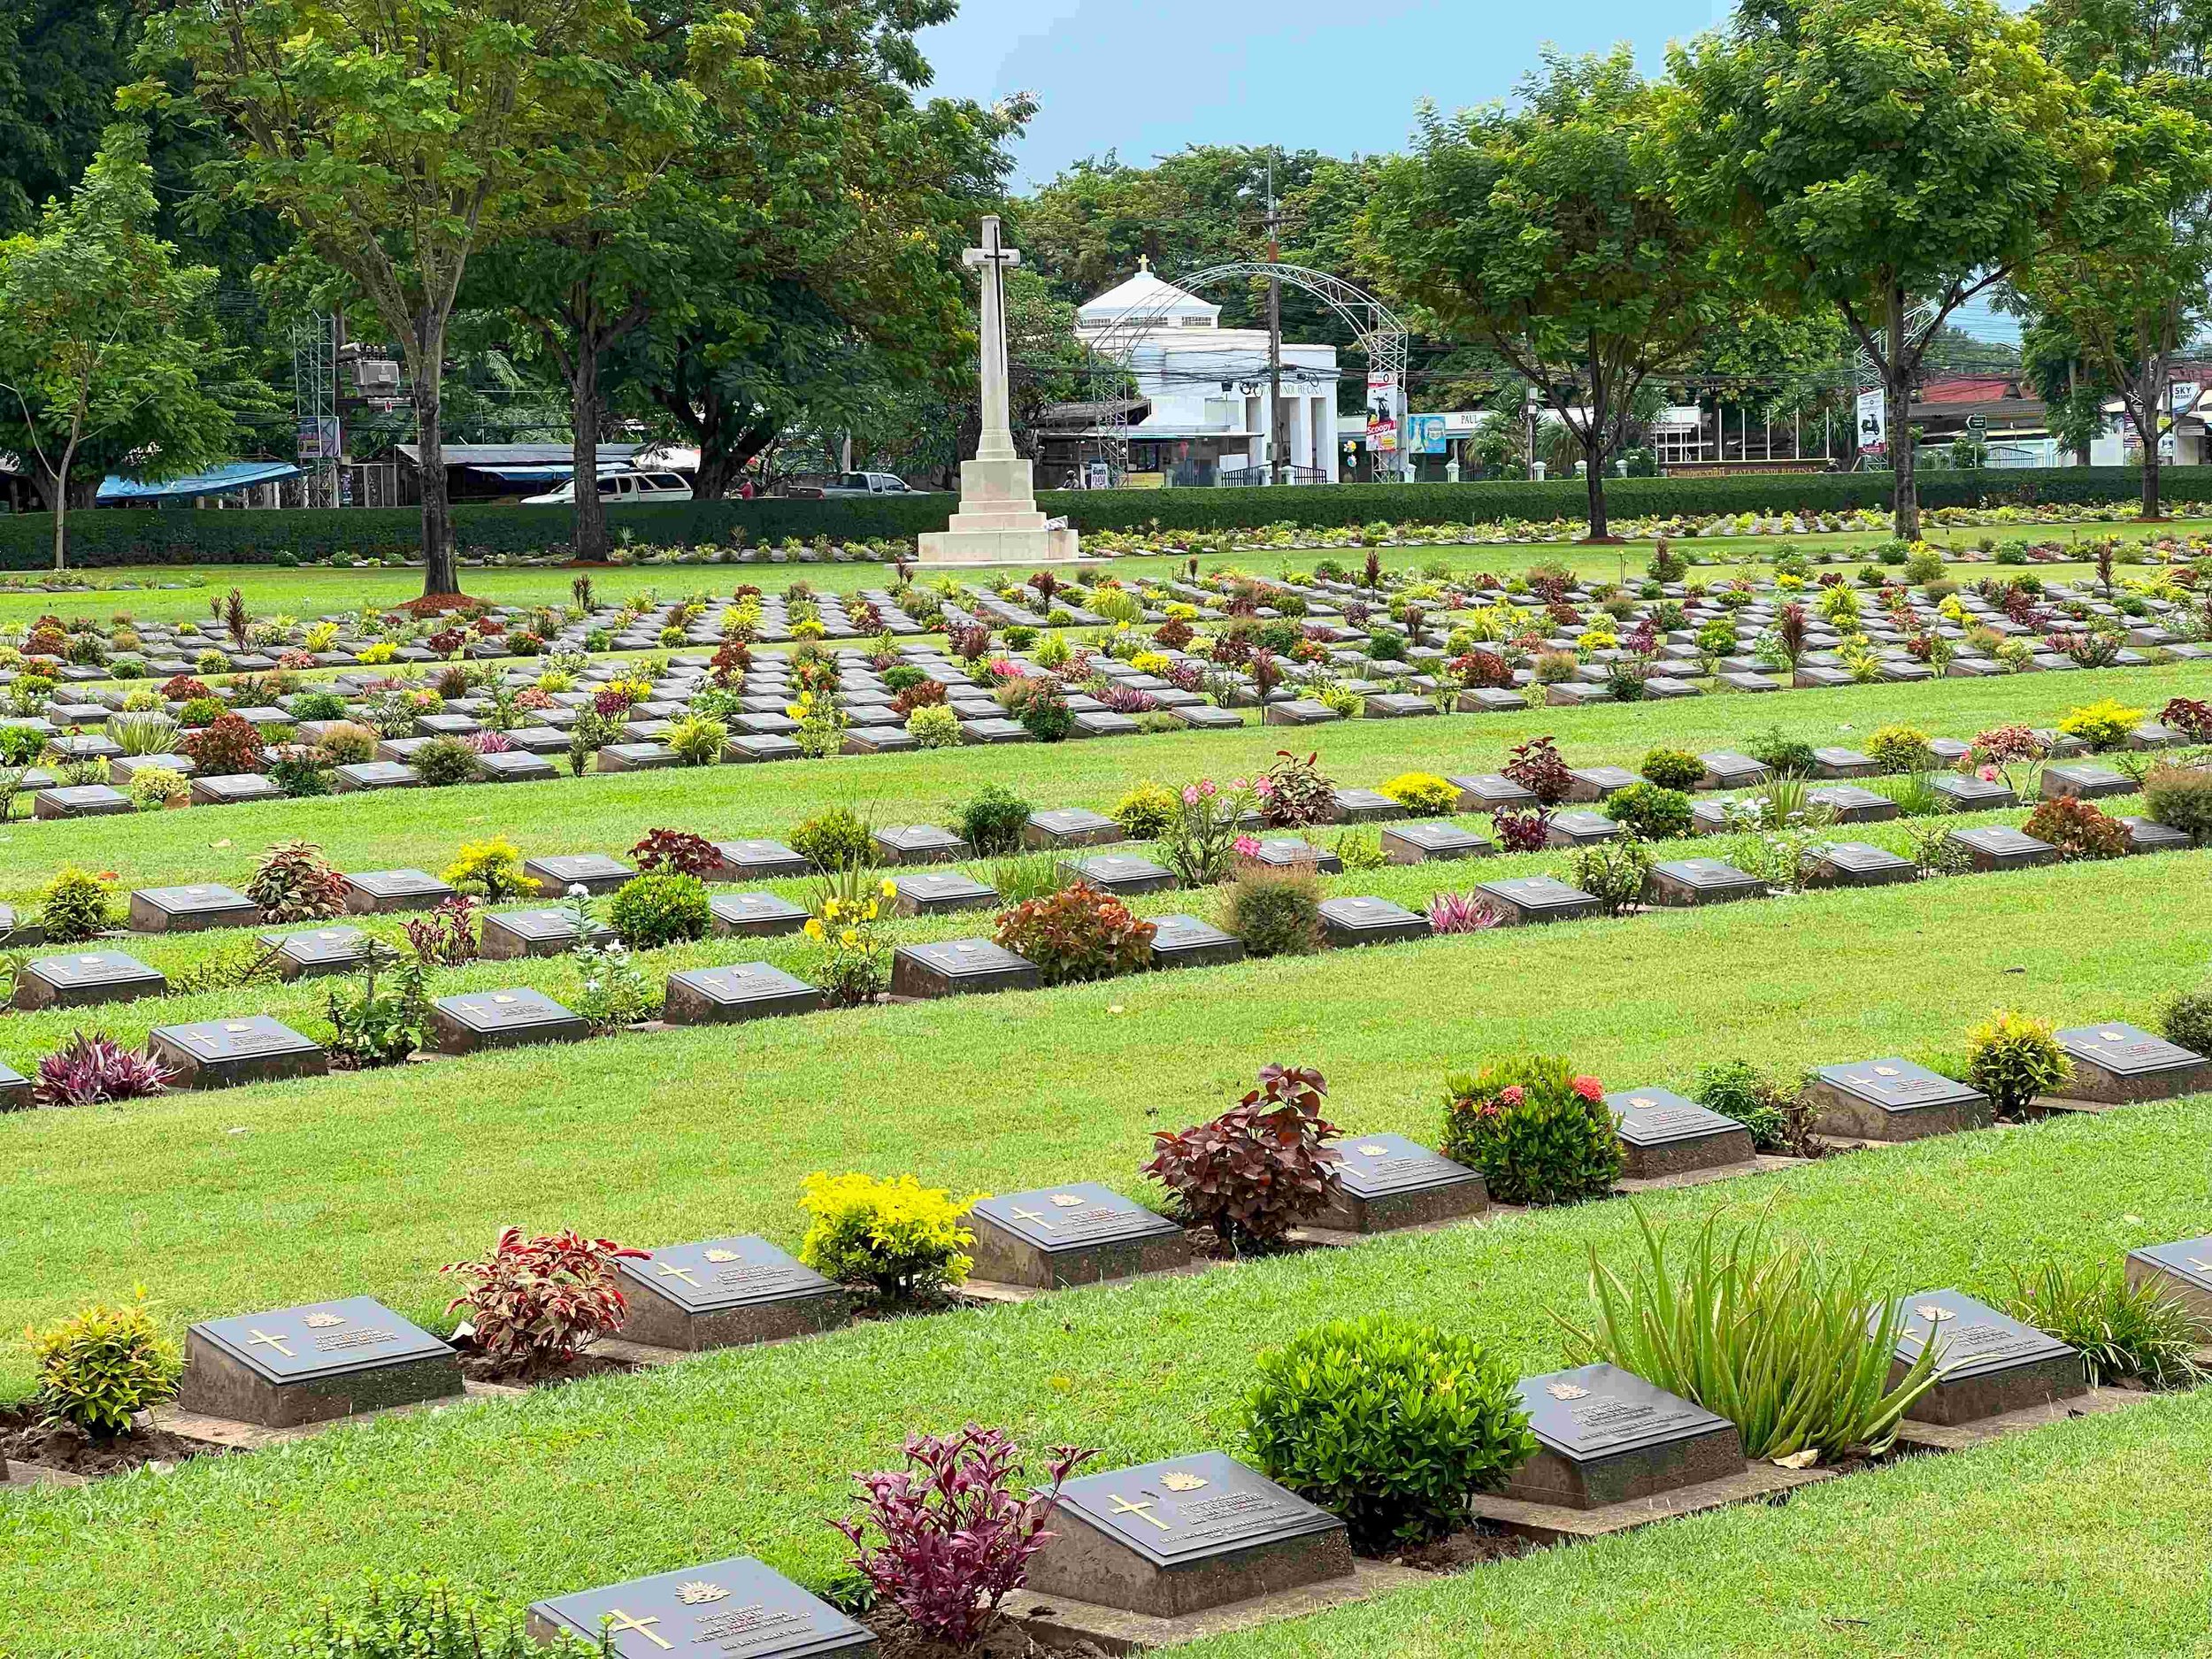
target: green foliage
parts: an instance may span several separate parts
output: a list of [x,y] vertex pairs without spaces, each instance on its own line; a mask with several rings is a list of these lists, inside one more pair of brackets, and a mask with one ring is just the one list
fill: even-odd
[[979,855],[992,856],[1016,851],[1021,845],[1024,829],[1033,809],[1032,803],[1004,784],[987,783],[959,808],[957,818],[959,832]]
[[1370,1556],[1459,1529],[1471,1495],[1499,1487],[1538,1448],[1509,1370],[1470,1337],[1386,1313],[1321,1324],[1256,1356],[1256,1379],[1243,1403],[1245,1432],[1262,1472],[1346,1520],[1355,1550]]
[[431,737],[410,756],[409,764],[413,766],[425,786],[440,787],[474,782],[480,776],[477,751],[464,739],[454,736]]
[[2127,826],[2093,803],[2072,795],[2041,801],[2021,826],[2024,833],[2057,849],[2062,859],[2070,862],[2089,859],[2111,859],[2127,855],[2131,849],[2131,839]]
[[859,1172],[833,1177],[818,1172],[807,1176],[800,1205],[811,1219],[798,1252],[804,1263],[838,1282],[872,1288],[884,1300],[904,1304],[938,1294],[964,1281],[972,1263],[967,1253],[974,1235],[963,1223],[976,1198],[956,1199],[944,1189],[924,1187],[910,1174],[886,1182]]
[[1640,902],[1656,857],[1651,848],[1638,839],[1620,837],[1577,848],[1571,858],[1565,880],[1601,901],[1608,915],[1621,916]]
[[1766,767],[1775,779],[1809,777],[1817,767],[1811,743],[1791,736],[1776,727],[1747,741],[1743,752]]
[[2120,1263],[2067,1263],[2051,1257],[2030,1271],[2013,1270],[2014,1292],[2004,1310],[2080,1351],[2093,1386],[2133,1380],[2155,1389],[2190,1387],[2205,1379],[2208,1371],[2194,1356],[2212,1341],[2212,1325],[2173,1296],[2154,1279],[2131,1287]]
[[1159,836],[1177,816],[1178,801],[1174,792],[1151,780],[1144,780],[1125,792],[1109,814],[1132,840],[1148,840]]
[[1752,1137],[1755,1151],[1809,1158],[1819,1155],[1820,1148],[1814,1139],[1817,1112],[1803,1090],[1787,1087],[1745,1061],[1737,1059],[1701,1065],[1689,1091],[1690,1098],[1709,1110],[1743,1124]]
[[568,1659],[585,1659],[602,1651],[599,1644],[566,1637],[550,1650],[532,1640],[520,1620],[492,1604],[457,1592],[439,1581],[402,1577],[388,1583],[369,1579],[357,1608],[344,1613],[326,1603],[312,1624],[294,1633],[280,1659],[544,1659],[548,1653]]
[[705,938],[712,919],[707,887],[695,876],[676,873],[649,873],[634,877],[616,891],[609,904],[608,919],[621,939],[634,949],[646,949]]
[[1254,957],[1308,953],[1318,948],[1321,937],[1319,883],[1310,868],[1279,868],[1249,864],[1239,869],[1222,892],[1218,910],[1218,926],[1242,941],[1247,954]]
[[326,1043],[333,1066],[341,1070],[373,1069],[401,1064],[427,1043],[432,1023],[425,961],[419,954],[406,955],[380,987],[380,976],[395,953],[373,943],[362,954],[358,979],[334,986],[326,995],[325,1013],[332,1029]]
[[1936,1355],[1926,1347],[1892,1384],[1890,1366],[1904,1328],[1904,1310],[1896,1298],[1879,1290],[1868,1260],[1845,1263],[1773,1240],[1763,1217],[1722,1239],[1720,1213],[1707,1217],[1678,1259],[1670,1259],[1667,1236],[1638,1210],[1645,1252],[1624,1277],[1590,1248],[1592,1324],[1566,1325],[1579,1360],[1609,1362],[1737,1424],[1747,1457],[1760,1462],[1811,1451],[1832,1462],[1855,1449],[1886,1450],[1908,1409],[1936,1380]]
[[875,862],[875,850],[869,826],[849,808],[840,806],[815,815],[802,822],[792,833],[788,841],[793,849],[824,872],[864,867]]
[[723,721],[701,714],[690,714],[672,721],[663,741],[675,754],[680,765],[690,767],[710,765],[719,762],[729,738],[729,728]]
[[108,1439],[131,1431],[134,1413],[173,1396],[181,1370],[181,1358],[142,1300],[115,1308],[95,1304],[27,1334],[38,1379],[36,1405],[45,1420],[69,1424],[96,1438]]
[[1935,757],[1927,733],[1916,727],[1900,723],[1878,727],[1866,740],[1863,750],[1887,772],[1915,773],[1932,770]]
[[442,879],[458,892],[477,895],[492,903],[529,895],[538,885],[524,873],[522,855],[518,848],[503,835],[484,841],[462,843],[454,862],[444,870]]
[[263,855],[244,890],[269,923],[283,924],[333,918],[345,912],[348,888],[343,875],[322,856],[319,846],[302,840],[273,844]]
[[1696,755],[1682,749],[1655,749],[1646,753],[1640,769],[1642,779],[1663,789],[1677,791],[1687,791],[1698,787],[1705,773],[1704,763]]
[[2198,1054],[2212,1056],[2212,982],[2193,990],[2177,992],[2162,1003],[2156,1016],[2157,1027],[2168,1041]]
[[950,708],[941,703],[917,707],[906,718],[903,729],[915,739],[918,748],[927,749],[959,747],[964,740],[958,717]]
[[1641,780],[1611,794],[1601,804],[1601,810],[1644,841],[1661,841],[1686,837],[1692,830],[1692,803],[1689,796],[1678,789]]
[[1137,918],[1117,896],[1079,882],[1020,902],[997,917],[995,941],[1036,965],[1045,984],[1097,979],[1148,967],[1155,924]]
[[1379,786],[1379,792],[1421,816],[1440,816],[1456,811],[1460,790],[1439,775],[1417,772],[1399,773]]
[[2055,1092],[2072,1074],[2072,1064],[2055,1038],[2054,1023],[2012,1010],[2000,1010],[1969,1032],[1968,1082],[1992,1100],[2001,1115],[2017,1115],[2039,1095]]
[[2212,766],[2183,767],[2161,764],[2153,766],[2143,780],[2142,791],[2145,815],[2155,823],[2185,833],[2200,843],[2212,839]]
[[1557,1056],[1525,1054],[1486,1063],[1477,1073],[1447,1076],[1441,1151],[1448,1157],[1480,1171],[1490,1195],[1498,1202],[1518,1204],[1571,1203],[1606,1195],[1625,1165],[1625,1155],[1597,1079],[1577,1074],[1568,1062]]
[[39,915],[45,939],[50,943],[81,942],[96,937],[107,927],[111,882],[73,864],[65,864],[42,890]]
[[2082,739],[2093,750],[2106,751],[2123,747],[2134,727],[2146,718],[2147,710],[2129,707],[2108,697],[2070,710],[2057,723],[2060,733]]

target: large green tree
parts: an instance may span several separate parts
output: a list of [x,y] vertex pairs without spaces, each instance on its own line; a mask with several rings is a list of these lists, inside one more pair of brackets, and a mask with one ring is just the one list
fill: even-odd
[[503,215],[529,212],[565,170],[563,140],[600,119],[601,63],[629,61],[644,36],[644,25],[624,0],[210,0],[158,13],[142,54],[150,71],[181,62],[190,72],[181,94],[153,77],[132,89],[134,102],[160,108],[185,99],[221,125],[230,158],[209,175],[231,202],[267,206],[298,231],[303,254],[338,276],[347,298],[368,308],[402,353],[413,389],[420,463],[426,595],[455,592],[459,582],[442,454],[441,396],[449,326],[472,253],[499,231]]
[[1449,334],[1479,339],[1540,392],[1586,458],[1589,536],[1609,538],[1603,480],[1606,462],[1624,442],[1640,391],[1654,373],[1686,364],[1722,312],[1722,290],[1696,234],[1678,216],[1667,191],[1656,98],[1623,48],[1604,58],[1547,55],[1544,69],[1522,83],[1517,106],[1490,106],[1448,119],[1425,109],[1413,154],[1383,167],[1365,217],[1365,242],[1387,286]]
[[70,199],[49,204],[37,229],[0,242],[0,449],[13,449],[34,464],[52,515],[54,568],[67,565],[67,514],[73,504],[89,505],[99,482],[111,469],[153,479],[173,477],[230,455],[241,411],[267,406],[268,390],[243,374],[216,326],[208,303],[218,275],[211,267],[184,265],[154,230],[155,198],[143,127],[115,123]]
[[1714,234],[1733,239],[1733,259],[1777,307],[1833,306],[1877,367],[1886,394],[1896,534],[1914,539],[1921,528],[1909,417],[1910,391],[1930,344],[1961,306],[2026,265],[2061,234],[2070,194],[2096,185],[2110,167],[2101,135],[2073,81],[2043,58],[2038,27],[1989,0],[1747,0],[1730,26],[1669,54],[1680,95],[1671,101],[1675,193]]

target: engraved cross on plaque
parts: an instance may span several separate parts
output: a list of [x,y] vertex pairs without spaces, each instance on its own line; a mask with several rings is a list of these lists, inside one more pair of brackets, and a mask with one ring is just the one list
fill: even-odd
[[1130,1502],[1118,1494],[1109,1494],[1116,1514],[1134,1515],[1164,1532],[1172,1532],[1172,1527],[1151,1513],[1152,1504],[1150,1501]]
[[288,1358],[295,1356],[286,1346],[280,1338],[263,1333],[257,1328],[250,1328],[249,1346],[269,1345],[278,1354]]
[[695,1287],[700,1287],[699,1283],[686,1269],[675,1264],[662,1264],[657,1270],[659,1276],[679,1279]]
[[1008,359],[1004,329],[1003,272],[1020,264],[1020,252],[1002,245],[999,218],[987,215],[982,219],[981,246],[964,251],[964,265],[980,272],[979,360],[981,407],[981,428],[977,459],[1010,459],[1017,456],[1010,433]]
[[635,1631],[664,1650],[672,1650],[672,1645],[648,1627],[661,1622],[656,1615],[641,1619],[634,1618],[618,1608],[610,1609],[604,1628],[610,1635]]
[[1046,1224],[1046,1218],[1042,1214],[1017,1206],[1012,1206],[1010,1212],[1016,1217],[1041,1225]]

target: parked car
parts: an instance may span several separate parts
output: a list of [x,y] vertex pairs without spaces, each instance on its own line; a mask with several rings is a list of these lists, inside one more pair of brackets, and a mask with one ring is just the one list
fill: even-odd
[[[599,495],[608,506],[652,501],[689,501],[695,497],[691,484],[680,474],[671,472],[624,472],[602,473],[597,481]],[[575,480],[572,478],[552,491],[524,498],[523,505],[573,505]]]
[[940,493],[914,489],[895,474],[878,472],[854,472],[836,475],[822,487],[820,494],[826,498],[858,495],[917,495]]

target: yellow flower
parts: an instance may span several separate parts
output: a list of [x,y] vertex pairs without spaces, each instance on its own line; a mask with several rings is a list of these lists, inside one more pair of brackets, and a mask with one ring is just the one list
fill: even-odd
[[834,919],[840,912],[840,904],[836,899],[831,898],[825,901],[823,908],[824,919]]
[[886,898],[895,897],[896,888],[895,881],[887,878],[881,881],[879,890],[882,896]]
[[841,943],[849,948],[856,944],[858,937],[856,931],[848,927],[841,936]]
[[866,905],[863,920],[872,921],[878,918],[879,908],[877,901],[872,900]]
[[825,930],[822,922],[818,918],[810,918],[804,926],[803,932],[810,938],[818,941],[824,937]]

